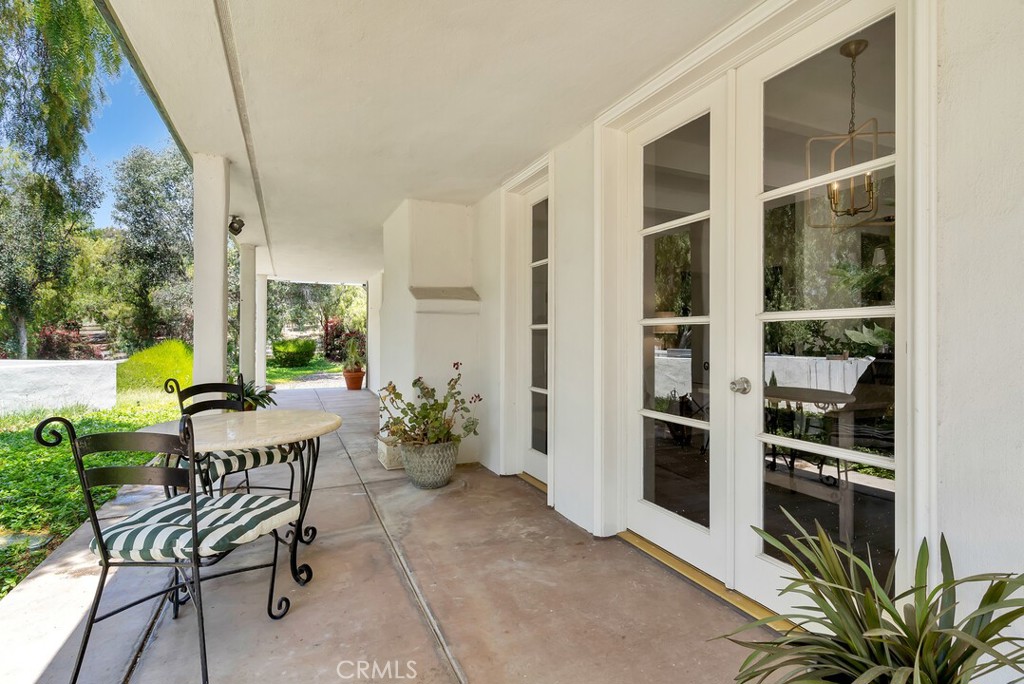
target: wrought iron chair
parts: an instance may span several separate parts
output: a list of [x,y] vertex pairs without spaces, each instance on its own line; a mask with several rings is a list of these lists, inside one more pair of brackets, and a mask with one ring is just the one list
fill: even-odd
[[[288,488],[261,485],[258,489],[287,491],[290,499],[294,497],[295,468],[293,464],[300,457],[297,448],[291,445],[279,445],[257,448],[207,453],[207,465],[204,472],[208,477],[207,486],[212,490],[213,483],[220,482],[220,494],[223,495],[227,474],[243,473],[246,491],[251,492],[249,473],[251,469],[270,465],[287,464],[290,470],[290,479]],[[240,373],[236,383],[204,383],[182,388],[175,378],[167,379],[164,386],[166,393],[176,394],[182,414],[192,416],[205,411],[216,410],[245,411],[244,382]]]
[[[191,418],[182,416],[178,435],[147,433],[101,433],[78,437],[72,423],[63,417],[50,417],[37,425],[34,438],[41,444],[52,448],[64,442],[58,425],[63,427],[68,436],[94,536],[90,549],[100,557],[101,572],[70,682],[77,682],[94,624],[158,596],[165,596],[173,605],[173,617],[178,618],[179,606],[191,599],[197,615],[201,682],[208,683],[208,674],[201,583],[219,577],[262,568],[271,568],[267,612],[272,619],[280,619],[289,611],[290,601],[284,596],[273,602],[279,543],[284,543],[276,529],[298,520],[299,503],[283,497],[237,493],[220,498],[198,493],[196,485],[205,459],[195,454]],[[92,489],[127,484],[154,485],[188,491],[137,512],[101,529]],[[155,567],[172,568],[173,576],[164,588],[97,616],[108,572],[111,567]],[[272,562],[211,574],[203,572],[237,548],[267,535],[274,537]],[[158,455],[171,454],[184,460],[188,467],[134,466],[86,467],[85,458],[97,453],[146,452]]]

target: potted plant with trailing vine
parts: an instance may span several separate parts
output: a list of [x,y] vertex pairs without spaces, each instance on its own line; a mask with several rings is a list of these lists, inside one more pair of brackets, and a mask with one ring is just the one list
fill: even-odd
[[350,336],[346,344],[344,368],[343,373],[348,390],[361,390],[362,388],[365,375],[364,365],[365,361],[360,338],[356,336]]
[[466,399],[461,392],[461,363],[453,363],[456,374],[448,380],[443,394],[439,396],[437,390],[426,383],[421,376],[411,383],[417,395],[415,400],[407,400],[392,381],[379,392],[381,403],[380,414],[382,421],[380,432],[382,438],[398,443],[406,472],[415,486],[424,489],[443,487],[450,481],[456,465],[459,445],[464,437],[477,434],[478,419],[471,415],[471,406],[483,400],[478,393]]

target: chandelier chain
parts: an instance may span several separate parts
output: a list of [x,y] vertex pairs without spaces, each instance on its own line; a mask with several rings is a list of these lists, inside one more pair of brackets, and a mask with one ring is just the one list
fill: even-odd
[[852,135],[855,131],[856,127],[855,121],[856,115],[855,103],[856,99],[856,55],[851,60],[851,114],[848,133]]

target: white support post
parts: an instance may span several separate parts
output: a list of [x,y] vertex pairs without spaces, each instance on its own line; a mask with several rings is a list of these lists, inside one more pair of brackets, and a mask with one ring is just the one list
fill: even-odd
[[193,334],[194,350],[193,383],[222,382],[226,379],[227,332],[227,232],[229,197],[229,183],[228,160],[220,156],[195,154],[193,158],[194,192],[193,222],[194,226],[194,273],[193,296],[194,330]]
[[255,381],[256,375],[256,288],[255,245],[247,244],[239,244],[239,341],[239,372],[246,381]]
[[267,332],[267,295],[268,279],[267,275],[256,275],[255,288],[255,380],[258,386],[266,386],[266,362]]

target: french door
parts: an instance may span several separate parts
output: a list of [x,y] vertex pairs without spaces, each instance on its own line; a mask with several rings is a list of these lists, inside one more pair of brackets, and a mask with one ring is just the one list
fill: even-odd
[[900,225],[897,141],[897,20],[889,4],[866,1],[845,5],[737,71],[737,97],[748,105],[737,109],[737,150],[758,150],[757,157],[737,166],[737,230],[735,311],[737,348],[735,375],[750,379],[750,394],[735,396],[736,535],[734,587],[771,608],[788,609],[779,594],[792,572],[750,528],[752,524],[778,537],[796,532],[788,516],[812,533],[819,524],[837,541],[870,560],[879,576],[884,578],[895,561],[897,539],[897,484],[905,418],[903,378],[906,327],[902,312],[906,233]]
[[794,531],[787,515],[812,532],[817,524],[871,561],[883,575],[894,562],[897,534],[897,465],[902,451],[904,322],[902,318],[904,238],[899,228],[896,93],[897,23],[888,4],[867,0],[848,4],[634,128],[628,135],[630,260],[628,397],[630,454],[627,483],[627,527],[735,589],[778,611],[788,608],[778,594],[790,572],[751,528],[758,527],[780,537]]
[[551,323],[551,270],[550,249],[553,239],[549,218],[550,208],[547,183],[543,183],[524,196],[527,252],[520,267],[529,271],[524,281],[529,283],[529,291],[523,294],[526,307],[522,332],[528,341],[522,347],[528,352],[522,362],[528,370],[528,385],[523,388],[524,400],[523,405],[526,410],[524,430],[528,433],[522,460],[523,472],[544,483],[549,483],[549,456],[551,413],[551,375],[549,361],[552,357],[553,335]]
[[726,84],[720,80],[629,133],[631,236],[629,257],[634,271],[631,314],[632,366],[629,371],[631,408],[630,443],[638,447],[629,471],[627,514],[630,528],[714,576],[724,575],[729,544],[729,482],[726,457],[728,424],[727,393],[729,331],[726,279],[727,236],[725,179],[727,172]]

